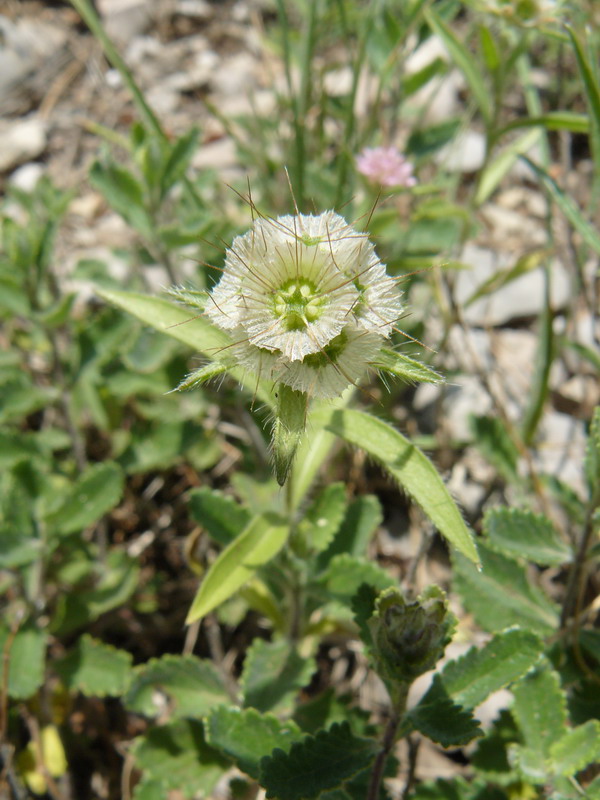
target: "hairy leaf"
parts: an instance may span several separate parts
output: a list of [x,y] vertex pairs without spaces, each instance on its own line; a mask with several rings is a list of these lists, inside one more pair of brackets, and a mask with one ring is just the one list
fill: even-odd
[[398,432],[386,423],[360,411],[339,409],[331,412],[325,427],[349,442],[363,449],[378,461],[400,484],[403,488],[423,509],[427,515],[449,542],[472,561],[478,562],[477,552],[472,536],[451,496],[433,465],[423,453]]
[[397,581],[387,572],[371,561],[345,554],[341,554],[333,557],[324,573],[320,576],[320,580],[324,585],[328,593],[337,597],[350,598],[354,595],[362,584],[372,586],[379,591],[395,585]]
[[475,738],[482,735],[478,722],[474,719],[471,713],[452,701],[439,675],[435,675],[432,685],[420,702],[406,715],[406,719],[410,721],[416,729],[426,736],[444,747],[455,747],[467,744]]
[[571,560],[571,552],[569,547],[560,536],[552,524],[545,516],[524,510],[498,507],[490,510],[486,515],[484,521],[484,529],[494,549],[512,557],[519,557],[543,565],[561,565]]
[[283,638],[272,642],[267,642],[261,639],[256,639],[248,649],[240,682],[243,693],[245,707],[252,707],[262,712],[275,711],[282,712],[291,710],[299,690],[308,684],[316,668],[314,659],[301,657],[295,647]]
[[281,800],[311,800],[318,797],[321,793],[338,787],[364,769],[370,766],[379,749],[379,745],[375,740],[355,737],[347,723],[338,724],[334,723],[328,731],[321,731],[314,736],[306,736],[302,742],[293,744],[289,752],[277,749],[269,756],[262,758],[260,766],[260,783],[266,790],[266,797]]
[[[231,345],[231,340],[226,333],[215,327],[203,316],[190,316],[190,311],[165,300],[141,294],[105,289],[96,289],[97,293],[109,303],[127,312],[143,322],[189,346],[209,359],[215,359]],[[271,407],[273,403],[273,398],[270,384],[250,376],[247,371],[240,368],[232,368],[230,372],[232,376],[246,387],[250,393]]]
[[46,635],[44,631],[29,623],[25,624],[13,635],[5,624],[0,623],[0,653],[3,657],[3,661],[8,669],[8,697],[19,700],[25,700],[32,696],[44,682],[44,671],[46,647]]
[[373,494],[356,497],[349,505],[342,524],[327,549],[319,555],[318,562],[319,568],[324,569],[334,556],[344,553],[359,558],[365,556],[368,544],[377,527],[381,524],[383,517],[381,505],[378,499]]
[[315,499],[307,509],[299,526],[299,531],[304,537],[310,549],[317,552],[321,552],[329,545],[339,529],[347,509],[346,489],[344,483],[333,483],[320,492]]
[[63,535],[79,532],[96,522],[119,502],[123,492],[124,478],[121,468],[114,462],[107,461],[89,466],[67,493],[59,508],[46,517],[47,525]]
[[270,753],[276,748],[287,751],[293,743],[300,740],[304,735],[296,723],[290,720],[283,722],[271,714],[261,714],[253,708],[243,709],[236,707],[219,706],[211,711],[206,722],[207,742],[233,760],[240,770],[256,779],[259,775],[259,764],[262,757]]
[[544,760],[549,759],[552,746],[563,738],[567,730],[567,719],[566,698],[560,684],[560,678],[547,661],[523,677],[513,686],[514,703],[511,711],[517,721],[526,748]]
[[565,776],[573,776],[589,764],[600,762],[600,722],[596,720],[589,721],[573,729],[568,730],[563,737],[554,743],[550,749],[551,765],[554,773]]
[[132,655],[128,653],[94,639],[88,634],[83,634],[64,658],[54,664],[54,668],[68,689],[80,691],[89,696],[103,697],[108,695],[119,696],[128,688],[132,675]]
[[159,659],[153,659],[135,669],[132,683],[123,700],[126,707],[135,712],[151,717],[162,715],[167,707],[172,718],[187,717],[202,717],[217,703],[229,701],[229,697],[223,681],[215,665],[207,659],[200,659],[192,655],[183,656],[167,654]]
[[478,543],[483,569],[479,572],[472,564],[459,554],[454,555],[454,587],[461,597],[465,605],[484,629],[495,632],[514,625],[520,625],[542,636],[552,635],[558,625],[558,613],[556,607],[538,587],[529,579],[525,567],[514,560],[491,550],[488,546]]
[[239,535],[247,526],[251,517],[250,512],[232,497],[221,492],[207,487],[202,487],[190,491],[188,505],[189,512],[193,519],[206,529],[212,539],[222,545],[227,545]]
[[374,368],[390,374],[403,380],[408,383],[426,382],[431,383],[439,383],[443,380],[441,375],[420,362],[395,351],[383,348],[379,353],[375,361],[371,362]]
[[539,660],[544,648],[543,642],[534,634],[521,629],[510,629],[497,634],[481,649],[474,647],[460,658],[445,665],[440,676],[444,686],[451,697],[456,703],[465,708],[472,708],[478,705],[494,692],[506,686],[522,676]]
[[223,756],[205,742],[202,723],[192,720],[181,719],[166,725],[152,728],[143,736],[134,741],[131,751],[138,766],[143,769],[145,779],[159,782],[167,789],[177,790],[190,800],[196,796],[200,788],[205,797],[209,796],[212,790],[230,764]]

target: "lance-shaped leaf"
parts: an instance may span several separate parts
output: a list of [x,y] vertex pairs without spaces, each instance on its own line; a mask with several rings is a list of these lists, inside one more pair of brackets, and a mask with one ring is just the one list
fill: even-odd
[[348,442],[361,448],[378,461],[399,483],[406,492],[418,503],[440,532],[450,543],[471,560],[478,563],[478,557],[473,538],[452,498],[434,466],[418,448],[388,424],[365,413],[354,410],[339,409],[329,412],[329,419],[324,420],[325,427]]
[[524,155],[520,158],[526,163],[535,174],[552,199],[557,205],[567,219],[585,241],[596,253],[600,253],[600,236],[593,225],[585,219],[581,211],[572,198],[564,192],[547,172]]
[[[106,301],[131,314],[143,322],[189,346],[199,353],[212,360],[217,360],[221,354],[227,353],[232,344],[231,338],[223,331],[218,329],[205,317],[201,315],[190,316],[190,311],[165,300],[141,294],[105,289],[96,289],[97,293]],[[273,398],[270,383],[263,381],[257,381],[256,377],[249,376],[247,370],[236,367],[230,370],[231,375],[248,389],[252,394],[271,407],[273,403]]]
[[424,382],[433,383],[438,383],[443,380],[442,376],[430,368],[418,361],[389,349],[383,348],[379,353],[376,359],[371,362],[372,367],[383,371],[401,379],[409,383]]
[[260,783],[266,790],[266,797],[281,800],[311,800],[318,797],[321,793],[338,787],[371,765],[380,747],[376,740],[354,737],[347,723],[338,724],[334,723],[328,731],[321,731],[314,736],[306,736],[303,741],[293,744],[289,753],[277,748],[270,756],[262,758],[260,766]]
[[258,567],[270,561],[286,543],[289,531],[288,527],[276,514],[264,514],[254,518],[242,533],[223,550],[206,574],[195,597],[187,617],[187,623],[190,624],[208,613],[230,597],[250,579]]

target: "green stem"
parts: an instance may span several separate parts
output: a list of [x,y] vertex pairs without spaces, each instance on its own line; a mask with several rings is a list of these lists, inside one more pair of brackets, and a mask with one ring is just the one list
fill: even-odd
[[387,759],[392,750],[397,738],[398,728],[405,711],[407,698],[408,694],[409,684],[404,684],[400,687],[398,687],[392,713],[388,721],[385,729],[381,748],[375,760],[367,795],[366,800],[378,800],[379,796]]
[[89,0],[71,0],[72,5],[80,15],[92,33],[100,42],[108,60],[119,73],[132,94],[138,108],[147,125],[164,141],[169,140],[158,119],[146,101],[131,72],[111,40],[106,33],[100,20]]

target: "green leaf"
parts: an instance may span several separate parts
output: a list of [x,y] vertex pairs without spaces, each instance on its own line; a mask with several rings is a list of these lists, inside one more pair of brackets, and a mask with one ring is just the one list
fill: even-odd
[[499,798],[494,795],[491,787],[486,787],[486,795],[475,795],[472,784],[460,776],[451,780],[445,779],[437,779],[435,782],[431,781],[419,783],[415,789],[410,795],[410,800],[505,800],[504,795]]
[[89,696],[103,697],[108,695],[119,696],[127,689],[131,679],[132,655],[128,653],[94,639],[89,634],[84,634],[65,657],[54,663],[54,668],[66,687],[71,690],[79,690]]
[[123,701],[129,710],[151,717],[162,716],[167,707],[171,718],[192,717],[201,717],[208,713],[217,703],[226,702],[230,699],[223,681],[216,667],[206,659],[200,659],[192,655],[182,656],[168,654],[158,659],[153,659],[135,669],[133,679]]
[[373,740],[353,736],[347,723],[338,724],[334,723],[328,731],[321,731],[314,736],[308,736],[301,742],[293,744],[289,753],[277,749],[269,756],[262,758],[260,768],[260,783],[266,790],[266,797],[281,800],[311,800],[318,797],[321,793],[338,787],[364,769],[371,765],[379,749],[379,744]]
[[51,405],[60,395],[57,387],[38,387],[32,384],[31,380],[23,373],[19,378],[3,381],[1,385],[2,401],[0,408],[0,423],[16,420],[22,420],[28,415]]
[[487,511],[484,520],[484,530],[492,547],[497,551],[514,558],[522,558],[544,566],[558,566],[569,562],[572,557],[571,550],[548,519],[544,515],[514,508],[497,507]]
[[211,362],[204,366],[193,371],[176,386],[176,391],[182,391],[191,390],[200,387],[209,381],[216,377],[223,375],[228,369],[227,365]]
[[597,502],[600,503],[600,497],[598,497],[600,482],[600,406],[597,406],[594,411],[589,431],[585,456],[584,467],[591,498],[598,498]]
[[325,572],[320,576],[319,580],[324,586],[328,594],[349,600],[358,590],[360,586],[364,583],[380,591],[397,584],[396,579],[376,564],[363,558],[358,558],[345,553],[334,556],[331,560]]
[[206,487],[192,490],[189,495],[188,509],[192,518],[206,529],[211,538],[222,545],[227,545],[245,529],[251,518],[250,512],[232,497]]
[[555,606],[540,589],[531,582],[525,567],[512,559],[493,551],[481,541],[478,546],[482,565],[481,572],[459,554],[454,554],[454,588],[460,595],[464,604],[484,629],[493,632],[517,625],[529,628],[532,632],[542,636],[548,636],[556,632],[558,625],[558,612]]
[[433,741],[444,747],[458,747],[466,744],[482,734],[480,727],[470,712],[465,710],[459,705],[455,704],[449,696],[439,675],[435,675],[431,687],[417,705],[407,714],[405,719],[411,722],[414,727]]
[[550,757],[552,746],[561,740],[567,731],[567,715],[566,698],[560,684],[560,677],[545,660],[538,668],[525,675],[513,687],[514,702],[511,711],[517,722],[527,748],[545,759]]
[[208,743],[233,760],[239,769],[255,779],[259,778],[259,765],[261,758],[278,748],[287,752],[293,743],[299,741],[304,734],[292,719],[284,722],[271,714],[261,714],[253,708],[243,709],[233,707],[219,706],[210,713],[206,722],[206,734]]
[[136,230],[146,238],[152,238],[153,232],[153,224],[145,208],[143,192],[142,187],[133,174],[124,168],[115,164],[104,165],[97,161],[93,164],[89,174],[89,179],[93,186],[101,192],[111,207],[119,214]]
[[590,720],[584,724],[567,731],[562,738],[551,745],[550,752],[552,771],[556,774],[566,776],[573,776],[589,764],[600,762],[600,722],[596,720]]
[[308,405],[308,394],[295,390],[280,382],[277,387],[277,407],[273,432],[273,454],[276,479],[280,486],[284,485],[306,425]]
[[443,684],[451,698],[459,705],[467,709],[477,706],[491,694],[508,685],[522,676],[539,660],[544,648],[543,642],[531,632],[514,628],[497,634],[481,649],[474,647],[463,656],[446,664],[440,675]]
[[480,65],[473,56],[442,19],[429,8],[425,13],[425,18],[432,31],[441,39],[448,50],[453,62],[463,74],[475,99],[478,108],[486,124],[490,124],[492,120],[491,92],[482,79],[482,71]]
[[591,117],[590,132],[590,141],[595,175],[597,178],[600,168],[600,86],[597,79],[597,75],[586,55],[584,46],[571,27],[567,25],[567,32],[571,40],[582,80]]
[[178,139],[172,147],[169,157],[161,177],[161,197],[164,197],[176,182],[182,178],[189,165],[198,145],[199,132],[197,128],[192,128]]
[[172,723],[150,729],[146,734],[134,741],[131,751],[139,768],[144,769],[144,779],[160,782],[166,789],[177,790],[190,800],[198,796],[199,789],[204,797],[209,797],[214,787],[230,764],[224,757],[205,742],[202,723],[191,720],[180,719]]
[[474,562],[478,562],[477,552],[472,536],[451,496],[433,465],[423,453],[398,432],[384,422],[359,411],[339,409],[331,412],[326,424],[327,429],[364,450],[379,462],[400,484],[403,488],[421,507],[438,529],[452,545]]
[[225,548],[211,566],[204,577],[187,616],[187,625],[202,617],[228,599],[252,577],[258,567],[267,563],[280,551],[287,541],[289,529],[282,519],[273,514],[268,513],[256,517],[249,523],[242,533]]
[[504,424],[498,417],[481,416],[469,415],[469,424],[477,446],[485,457],[501,474],[509,482],[514,482],[518,480],[518,468],[519,453]]
[[0,568],[5,569],[15,569],[32,563],[37,559],[41,557],[46,549],[45,543],[41,539],[29,534],[24,530],[10,526],[0,525],[0,540],[2,543],[2,550],[0,553]]
[[590,127],[589,117],[585,114],[563,110],[557,110],[538,116],[521,118],[514,121],[502,128],[498,135],[499,137],[513,130],[525,127],[540,127],[546,130],[563,130],[586,135],[589,133]]
[[85,590],[79,589],[75,592],[67,592],[60,595],[51,625],[52,633],[65,635],[78,628],[86,626],[101,615],[124,603],[138,587],[140,569],[137,561],[119,549],[110,552],[104,563],[99,563],[97,569],[97,582],[93,589]]
[[464,304],[467,307],[479,299],[495,292],[533,270],[538,268],[543,261],[548,255],[548,250],[538,249],[526,254],[518,259],[514,266],[506,270],[500,270],[492,274],[489,278],[479,285],[475,291],[469,297]]
[[[189,346],[209,359],[215,359],[229,348],[232,342],[228,335],[214,326],[203,316],[190,316],[189,311],[165,300],[145,295],[106,289],[96,289],[97,294],[109,303],[127,312],[143,322]],[[246,387],[252,395],[272,408],[273,398],[270,383],[263,381],[257,381],[256,377],[248,374],[247,370],[240,368],[233,368],[229,370],[233,377]]]
[[262,712],[274,711],[283,712],[291,711],[298,692],[309,683],[316,667],[313,659],[300,656],[295,647],[286,640],[282,639],[269,642],[256,638],[248,650],[240,682],[243,693],[245,707],[252,707]]
[[350,504],[341,526],[327,549],[318,556],[318,567],[323,570],[333,557],[343,553],[360,558],[366,554],[368,544],[374,532],[381,523],[383,518],[383,513],[379,500],[372,494],[355,498]]
[[479,206],[486,202],[522,154],[530,151],[538,142],[544,133],[542,129],[537,127],[528,131],[505,147],[501,151],[495,158],[490,161],[481,174],[474,202]]
[[0,654],[3,658],[3,662],[8,665],[8,696],[16,700],[25,700],[32,696],[44,683],[44,675],[46,644],[46,633],[29,622],[24,625],[13,635],[5,624],[0,623]]
[[5,470],[10,469],[17,464],[23,461],[31,459],[40,459],[44,454],[43,448],[40,445],[37,434],[29,434],[5,429],[0,432],[0,469]]
[[[462,122],[460,119],[450,119],[438,124],[433,125],[421,130],[417,130],[412,133],[409,138],[406,147],[407,154],[418,158],[424,158],[439,150],[451,141],[457,133],[461,126]],[[395,213],[394,218],[394,224],[397,225],[397,216]],[[373,233],[377,232],[372,230]]]
[[81,531],[95,523],[106,513],[116,506],[123,494],[124,478],[121,468],[114,462],[106,461],[102,463],[89,466],[78,479],[67,494],[60,507],[46,517],[46,522],[48,526],[55,529],[60,535],[66,535]]
[[306,511],[299,525],[299,532],[305,539],[311,551],[321,552],[327,548],[339,529],[347,509],[346,487],[344,483],[333,483],[322,490]]
[[572,198],[561,189],[556,182],[547,172],[524,155],[520,155],[522,159],[536,175],[542,185],[570,223],[589,246],[598,254],[600,253],[600,236],[593,225],[584,218],[581,211]]
[[443,377],[433,370],[416,360],[389,349],[384,348],[378,352],[376,359],[370,364],[374,368],[380,370],[399,378],[409,383],[427,382],[428,383],[438,383],[443,381]]
[[544,410],[544,405],[548,396],[550,375],[554,354],[554,314],[552,310],[551,289],[551,271],[547,264],[544,270],[544,299],[539,316],[537,349],[534,361],[535,367],[528,394],[528,400],[522,416],[521,425],[521,435],[525,445],[531,446]]

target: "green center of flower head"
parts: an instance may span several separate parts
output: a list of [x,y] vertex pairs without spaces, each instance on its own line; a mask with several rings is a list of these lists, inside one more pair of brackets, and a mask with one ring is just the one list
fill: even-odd
[[347,345],[348,339],[347,333],[343,330],[318,352],[304,357],[303,364],[314,369],[321,369],[331,364],[335,364],[341,354]]
[[313,282],[306,279],[293,278],[284,283],[282,287],[274,292],[272,300],[274,314],[283,321],[286,331],[302,330],[320,317],[326,301]]

